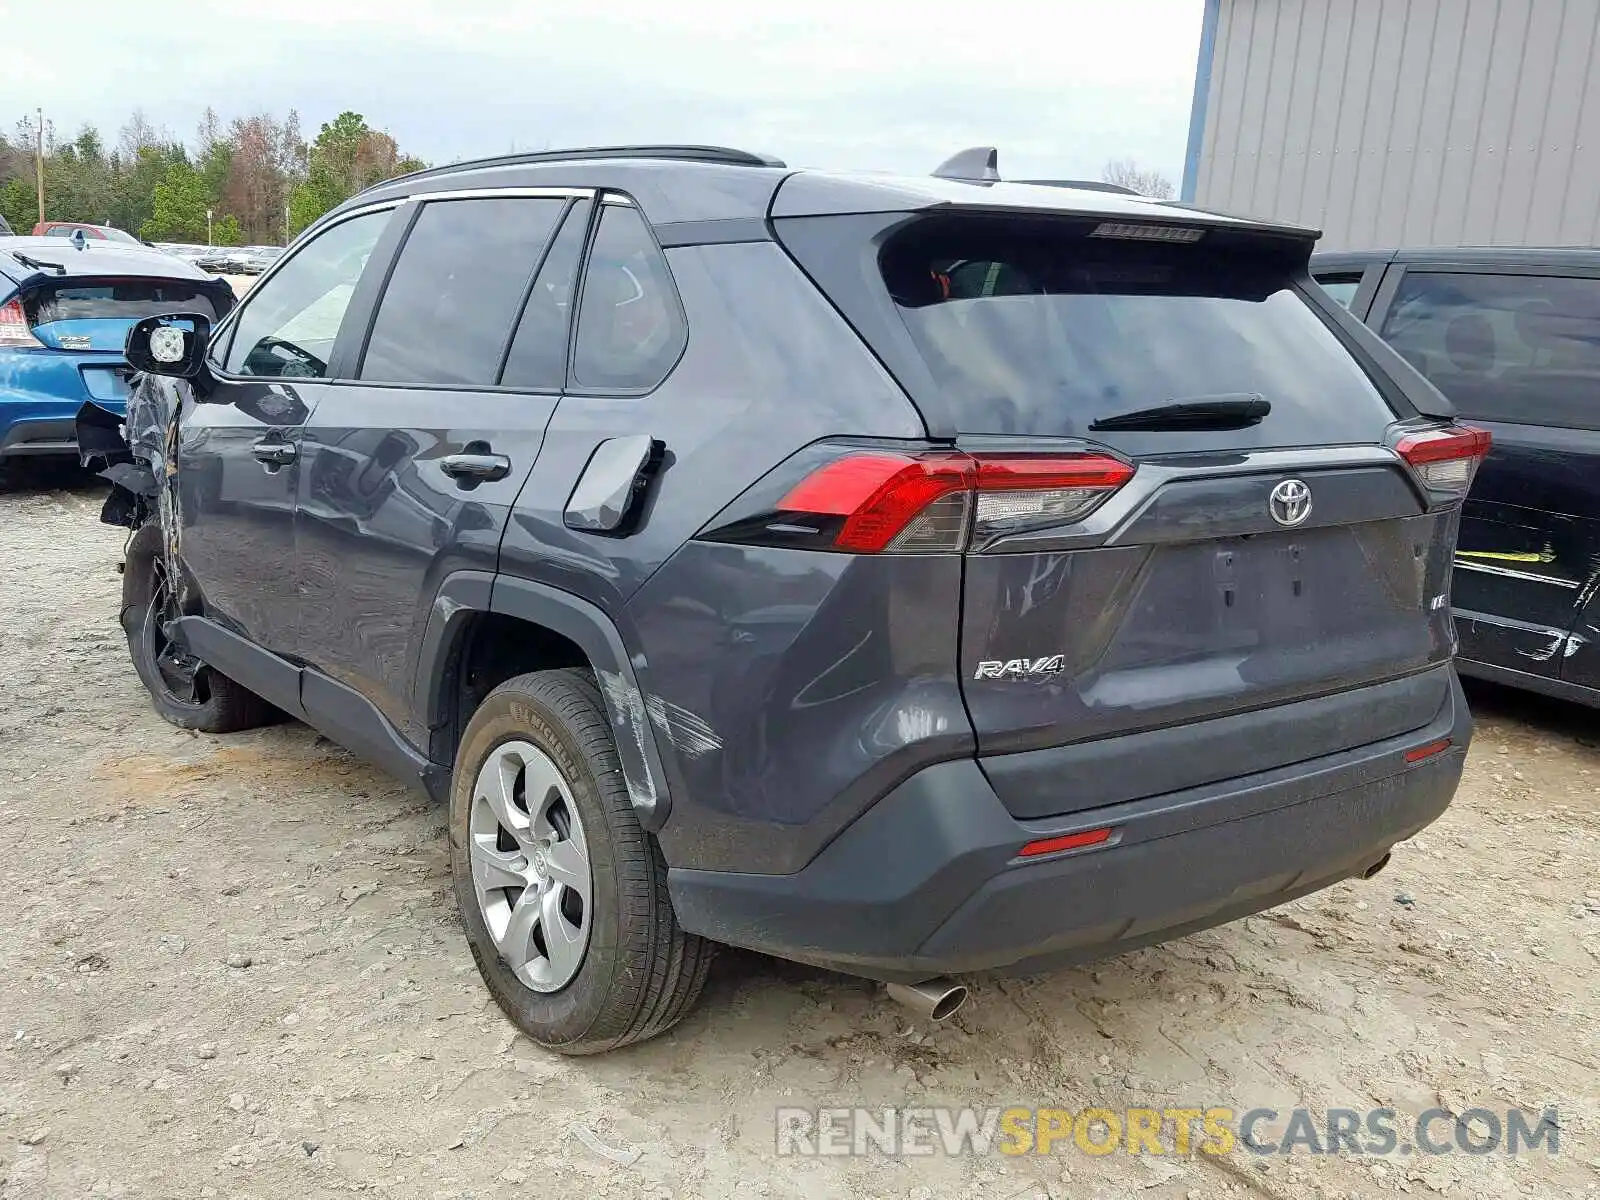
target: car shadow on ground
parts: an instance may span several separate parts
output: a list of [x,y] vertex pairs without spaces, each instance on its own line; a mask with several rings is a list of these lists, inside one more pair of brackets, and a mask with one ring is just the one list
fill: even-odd
[[1481,722],[1509,721],[1531,726],[1540,733],[1569,740],[1590,748],[1600,748],[1600,711],[1583,705],[1504,685],[1473,679],[1462,679],[1473,716]]
[[65,491],[79,493],[101,490],[109,486],[94,474],[71,460],[50,457],[38,458],[17,457],[0,462],[0,494],[14,494]]

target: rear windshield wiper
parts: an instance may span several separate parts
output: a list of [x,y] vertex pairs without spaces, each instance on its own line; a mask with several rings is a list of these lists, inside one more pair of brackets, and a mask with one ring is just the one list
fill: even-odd
[[11,251],[11,256],[21,265],[38,270],[50,270],[60,274],[66,274],[66,269],[63,264],[35,259],[18,251]]
[[1089,427],[1090,431],[1167,431],[1240,429],[1257,424],[1271,411],[1271,404],[1257,393],[1227,393],[1176,400],[1160,406],[1097,419]]

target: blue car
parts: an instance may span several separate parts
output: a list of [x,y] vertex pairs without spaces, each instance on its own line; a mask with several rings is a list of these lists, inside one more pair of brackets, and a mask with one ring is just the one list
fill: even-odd
[[121,413],[127,393],[129,369],[123,356],[127,331],[141,318],[164,313],[197,312],[215,321],[234,307],[231,286],[178,259],[146,247],[102,240],[0,236],[0,469],[17,456],[76,455],[74,417],[86,400]]

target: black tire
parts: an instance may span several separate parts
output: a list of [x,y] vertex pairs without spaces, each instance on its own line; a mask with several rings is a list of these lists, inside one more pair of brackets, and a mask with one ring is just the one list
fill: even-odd
[[[559,669],[522,675],[505,682],[488,695],[470,719],[456,756],[451,796],[450,843],[456,896],[473,956],[492,995],[511,1020],[538,1044],[570,1056],[600,1053],[655,1036],[680,1021],[700,995],[714,951],[714,944],[680,930],[668,896],[665,864],[657,844],[639,825],[629,798],[598,688],[587,670]],[[475,780],[493,751],[510,741],[526,741],[542,751],[560,772],[576,806],[588,846],[592,893],[588,945],[576,974],[558,991],[538,992],[523,983],[499,953],[484,918],[473,883],[469,828]]]
[[[167,656],[165,674],[162,661],[167,649],[158,614],[167,606],[167,588],[161,553],[161,531],[155,522],[142,526],[128,543],[123,576],[121,623],[125,631],[134,668],[152,698],[155,709],[169,724],[209,733],[235,732],[274,722],[282,716],[269,703],[215,669],[188,656],[174,653]],[[181,658],[180,673],[192,673],[192,687],[184,688],[174,677],[173,660]]]

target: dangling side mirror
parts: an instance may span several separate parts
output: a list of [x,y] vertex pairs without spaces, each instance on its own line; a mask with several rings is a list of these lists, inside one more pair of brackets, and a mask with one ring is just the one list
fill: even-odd
[[138,322],[129,331],[125,345],[125,356],[130,367],[137,371],[192,380],[203,371],[211,321],[196,312],[149,317]]

